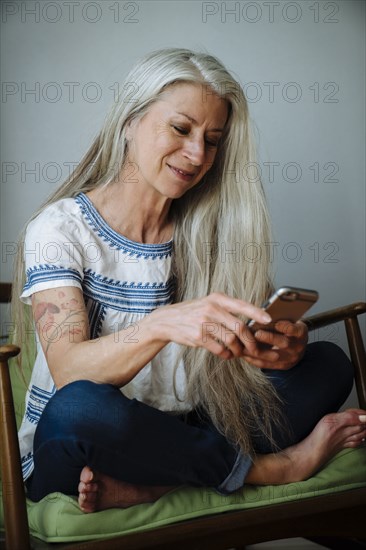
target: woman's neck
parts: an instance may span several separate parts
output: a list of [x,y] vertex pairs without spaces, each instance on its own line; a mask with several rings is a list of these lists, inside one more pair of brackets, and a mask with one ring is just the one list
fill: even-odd
[[141,243],[157,244],[171,240],[173,235],[173,223],[169,216],[171,200],[164,197],[158,198],[146,192],[142,194],[137,192],[138,185],[117,182],[104,187],[97,187],[86,194],[100,214],[112,229],[130,240]]

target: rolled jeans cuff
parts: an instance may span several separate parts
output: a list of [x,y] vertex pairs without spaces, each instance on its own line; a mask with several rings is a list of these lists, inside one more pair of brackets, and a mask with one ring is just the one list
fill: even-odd
[[244,456],[240,453],[239,453],[235,462],[232,470],[222,483],[217,487],[215,489],[218,493],[223,495],[227,495],[243,487],[245,478],[253,462],[250,456]]

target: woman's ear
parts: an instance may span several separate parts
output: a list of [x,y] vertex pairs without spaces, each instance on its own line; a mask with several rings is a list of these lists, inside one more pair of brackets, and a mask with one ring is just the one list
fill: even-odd
[[127,142],[132,140],[132,134],[131,121],[129,121],[126,125],[125,130],[125,134]]
[[128,141],[132,141],[134,136],[134,131],[137,123],[137,119],[130,119],[126,124],[125,128],[125,132],[126,140]]

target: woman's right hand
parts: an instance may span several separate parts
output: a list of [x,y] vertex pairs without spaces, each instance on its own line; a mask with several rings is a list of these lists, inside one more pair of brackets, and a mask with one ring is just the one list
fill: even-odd
[[[154,324],[155,331],[160,337],[164,343],[172,342],[191,347],[201,347],[224,359],[243,356],[243,351],[247,350],[252,356],[258,354],[258,345],[251,331],[237,315],[253,319],[263,324],[270,322],[271,318],[261,309],[245,301],[233,298],[218,292],[202,298],[173,304],[156,309],[150,316]],[[266,355],[275,353],[269,350]]]

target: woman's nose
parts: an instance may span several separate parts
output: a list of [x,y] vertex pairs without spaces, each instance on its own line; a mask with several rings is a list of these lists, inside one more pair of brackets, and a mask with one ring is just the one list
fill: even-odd
[[203,139],[195,138],[197,139],[192,139],[188,140],[185,146],[185,156],[189,159],[190,163],[196,166],[204,165],[205,151],[205,143]]

